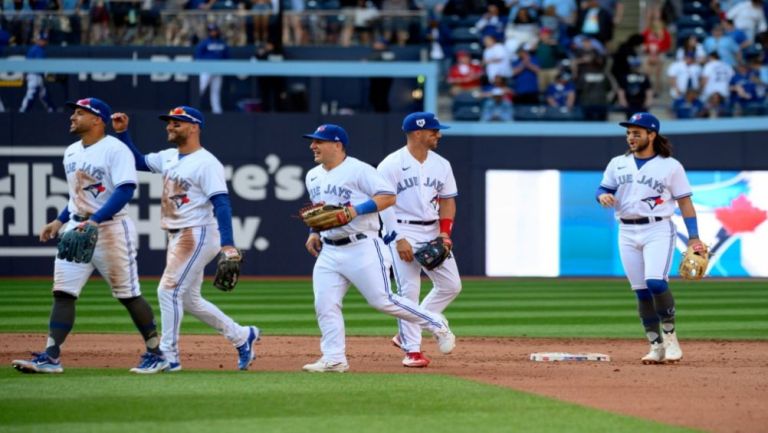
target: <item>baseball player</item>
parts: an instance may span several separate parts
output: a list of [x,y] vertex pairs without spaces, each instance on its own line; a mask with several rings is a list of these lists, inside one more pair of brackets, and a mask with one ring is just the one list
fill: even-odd
[[[195,49],[194,58],[202,60],[221,60],[229,58],[229,50],[227,44],[221,37],[221,33],[219,28],[216,24],[212,23],[207,26],[209,37],[198,43]],[[199,89],[200,95],[203,95],[210,85],[210,101],[212,112],[218,114],[222,113],[221,98],[221,92],[223,81],[223,76],[218,74],[214,75],[207,72],[200,73]]]
[[33,353],[34,358],[30,360],[14,360],[11,365],[23,372],[52,373],[64,372],[60,360],[61,347],[73,327],[75,318],[75,304],[84,286],[96,268],[111,287],[112,295],[124,305],[144,339],[147,351],[141,359],[162,357],[152,309],[141,294],[136,263],[137,234],[133,221],[127,216],[126,205],[133,196],[137,183],[133,154],[117,139],[104,133],[110,118],[111,108],[98,98],[87,98],[66,104],[75,110],[71,117],[70,131],[81,139],[66,148],[63,161],[69,192],[68,204],[55,219],[43,227],[39,237],[41,242],[53,239],[61,229],[68,231],[86,224],[97,225],[98,238],[91,263],[71,262],[57,258],[54,264],[53,301],[46,347],[42,353]]
[[[39,73],[28,73],[26,76],[27,90],[20,106],[19,112],[24,113],[33,105],[36,98],[40,100],[47,112],[53,112],[54,108],[47,90],[45,83],[44,75]],[[29,48],[26,55],[26,59],[45,59],[45,48],[49,39],[45,33],[40,33],[36,39],[34,45]]]
[[603,207],[614,207],[616,217],[619,222],[619,245],[621,260],[629,281],[638,301],[638,312],[650,344],[650,351],[640,359],[645,364],[678,362],[683,356],[675,331],[675,302],[668,285],[668,276],[674,250],[676,230],[670,218],[675,211],[675,201],[680,208],[688,234],[688,245],[697,248],[705,248],[699,239],[696,214],[691,198],[692,192],[683,167],[676,159],[672,158],[672,148],[666,137],[660,135],[660,123],[656,117],[646,112],[638,112],[619,125],[626,127],[626,138],[629,148],[625,154],[614,158],[608,164],[597,192],[597,200]]
[[161,201],[161,227],[168,232],[168,249],[166,267],[158,287],[158,297],[161,311],[162,331],[160,346],[165,358],[136,369],[136,373],[156,373],[160,371],[180,372],[179,337],[183,315],[186,311],[215,329],[232,343],[238,351],[238,369],[247,370],[255,357],[254,344],[260,339],[260,330],[254,326],[242,326],[200,295],[205,266],[221,252],[229,257],[239,257],[240,253],[234,246],[232,226],[232,213],[223,166],[218,159],[201,145],[200,134],[205,119],[199,110],[188,106],[181,106],[171,109],[169,114],[158,116],[166,123],[167,139],[177,147],[143,155],[133,143],[127,131],[129,118],[124,112],[113,115],[113,127],[132,152],[136,162],[136,169],[162,174],[164,183]]
[[[455,198],[458,194],[451,166],[447,160],[434,152],[441,137],[440,130],[448,127],[440,123],[432,112],[414,112],[405,117],[401,126],[407,137],[406,145],[386,157],[378,166],[378,171],[398,193],[396,203],[384,212],[394,211],[397,224],[395,230],[398,234],[395,243],[389,245],[393,255],[394,274],[400,295],[418,304],[420,297],[422,266],[414,258],[414,247],[441,236],[447,245],[451,245],[450,237],[456,210]],[[461,290],[461,282],[455,259],[452,254],[442,265],[432,270],[423,269],[434,285],[420,306],[429,311],[440,313],[456,298]],[[406,353],[402,362],[405,367],[426,368],[430,362],[421,351],[421,329],[412,323],[398,319],[399,332],[391,341]]]
[[[371,306],[382,312],[413,323],[432,332],[437,339],[440,352],[447,354],[455,348],[455,338],[442,314],[428,311],[411,300],[392,293],[390,289],[389,272],[391,257],[383,240],[378,237],[379,223],[377,212],[394,204],[396,199],[394,190],[373,167],[347,154],[348,136],[341,126],[325,124],[303,137],[312,140],[310,146],[317,166],[308,171],[305,179],[311,202],[345,206],[349,206],[352,218],[348,224],[319,232],[310,231],[305,245],[310,254],[316,257],[313,273],[313,286],[317,319],[322,334],[320,344],[322,356],[318,361],[303,366],[303,370],[311,372],[345,372],[349,367],[345,352],[345,329],[341,308],[343,299],[351,283],[357,288]],[[396,234],[390,233],[386,239],[391,240]]]

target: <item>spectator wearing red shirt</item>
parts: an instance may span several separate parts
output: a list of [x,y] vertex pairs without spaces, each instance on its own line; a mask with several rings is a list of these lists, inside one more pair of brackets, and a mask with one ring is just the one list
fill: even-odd
[[661,93],[662,75],[662,71],[664,63],[664,55],[671,49],[672,43],[671,37],[664,23],[657,14],[653,14],[650,18],[649,24],[642,33],[644,38],[643,47],[646,57],[646,69],[649,73],[656,93]]
[[475,91],[481,88],[484,71],[482,67],[479,63],[473,63],[470,54],[465,51],[460,51],[456,53],[456,62],[449,70],[447,81],[451,86],[451,94],[455,95],[459,93]]

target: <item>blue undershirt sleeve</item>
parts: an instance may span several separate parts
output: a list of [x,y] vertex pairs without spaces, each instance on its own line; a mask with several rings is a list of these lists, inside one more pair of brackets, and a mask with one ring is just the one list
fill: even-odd
[[135,145],[132,141],[130,135],[126,129],[124,132],[116,133],[116,137],[124,143],[126,144],[129,149],[133,154],[135,159],[135,168],[140,171],[151,171],[146,162],[145,157]]
[[110,219],[130,201],[136,188],[136,185],[131,183],[119,185],[104,205],[95,213],[89,218],[98,223]]
[[65,224],[70,220],[70,213],[68,209],[68,206],[65,206],[60,213],[57,218],[59,221]]
[[210,200],[214,207],[214,213],[218,222],[221,241],[221,246],[234,246],[232,223],[232,210],[228,194],[222,193],[211,197]]
[[606,193],[611,194],[615,194],[616,190],[614,189],[609,189],[601,185],[597,189],[595,195],[596,200],[598,200],[598,197],[602,194]]

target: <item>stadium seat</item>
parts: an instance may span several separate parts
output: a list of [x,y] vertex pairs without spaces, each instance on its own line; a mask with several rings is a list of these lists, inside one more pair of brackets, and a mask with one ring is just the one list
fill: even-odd
[[465,106],[453,111],[453,120],[464,121],[478,121],[481,116],[481,109],[479,105],[477,106]]
[[690,15],[684,15],[678,18],[676,22],[678,29],[682,29],[700,27],[705,27],[709,24],[700,15],[696,14]]
[[547,106],[545,111],[544,120],[557,121],[576,121],[583,120],[583,113],[581,107],[577,106],[570,109],[563,107],[555,107]]
[[711,13],[711,9],[709,4],[705,4],[699,1],[686,1],[683,5],[683,14],[688,15],[696,14],[703,15],[707,15]]
[[475,29],[466,27],[457,27],[452,30],[450,35],[451,39],[454,43],[464,43],[479,42],[480,38],[478,33]]
[[473,59],[479,59],[482,57],[483,49],[479,42],[468,42],[470,43],[464,42],[466,43],[458,43],[454,45],[454,52],[465,51],[469,53]]
[[514,105],[514,120],[521,121],[531,121],[546,120],[547,107],[542,105]]

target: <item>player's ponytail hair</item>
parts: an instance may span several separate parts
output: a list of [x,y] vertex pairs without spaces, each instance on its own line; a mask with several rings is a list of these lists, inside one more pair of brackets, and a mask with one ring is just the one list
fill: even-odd
[[654,151],[656,154],[666,158],[672,156],[672,146],[668,138],[658,133],[657,132],[652,144]]

